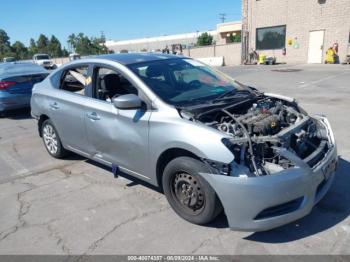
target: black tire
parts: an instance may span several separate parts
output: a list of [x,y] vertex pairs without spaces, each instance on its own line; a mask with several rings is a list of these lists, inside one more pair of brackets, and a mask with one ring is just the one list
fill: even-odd
[[202,162],[196,159],[189,157],[178,157],[168,163],[163,173],[162,182],[164,192],[167,199],[172,208],[179,216],[192,223],[201,225],[206,224],[214,220],[217,215],[222,211],[222,206],[213,188],[209,185],[207,181],[198,174],[201,172],[208,172],[209,170],[207,166]]
[[[50,119],[46,119],[42,124],[41,127],[41,131],[42,137],[44,144],[45,147],[48,152],[52,157],[60,159],[67,155],[67,151],[63,148],[60,138],[57,131],[55,127]],[[51,139],[49,136],[48,138],[49,132],[53,132],[51,134]]]

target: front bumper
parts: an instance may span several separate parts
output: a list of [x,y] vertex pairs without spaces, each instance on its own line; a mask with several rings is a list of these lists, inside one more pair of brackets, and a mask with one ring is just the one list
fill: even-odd
[[[327,119],[323,117],[319,117],[329,131],[329,139],[332,145],[324,158],[314,168],[310,168],[305,162],[286,150],[281,151],[280,153],[291,160],[295,163],[295,167],[281,171],[272,175],[257,177],[238,177],[209,174],[201,174],[215,190],[224,208],[230,228],[234,230],[249,231],[265,231],[294,221],[310,213],[314,205],[317,204],[328,191],[333,181],[337,162],[337,151],[333,134]],[[288,209],[291,203],[293,203],[292,209]]]

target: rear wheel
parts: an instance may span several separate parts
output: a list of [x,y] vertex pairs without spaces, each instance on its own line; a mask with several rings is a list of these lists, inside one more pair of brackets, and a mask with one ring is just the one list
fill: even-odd
[[206,173],[208,170],[204,163],[196,159],[188,157],[180,157],[169,162],[164,171],[163,176],[163,189],[169,203],[176,213],[187,221],[197,224],[205,224],[211,222],[222,210],[221,204],[215,192],[205,179],[198,174],[201,172]]
[[46,149],[50,155],[56,158],[61,158],[65,156],[67,152],[63,147],[60,139],[56,129],[50,119],[46,119],[43,123],[41,127],[41,132],[44,144]]

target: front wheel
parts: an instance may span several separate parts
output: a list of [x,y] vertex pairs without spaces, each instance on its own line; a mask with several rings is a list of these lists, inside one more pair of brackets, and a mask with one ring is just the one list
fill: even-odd
[[169,203],[176,213],[187,221],[197,224],[205,224],[211,222],[222,210],[221,204],[215,192],[205,179],[198,174],[202,172],[204,173],[208,172],[208,167],[200,161],[196,159],[188,157],[179,157],[169,162],[164,171],[163,176],[163,187],[165,195]]
[[45,120],[41,127],[41,132],[44,144],[46,149],[50,155],[56,158],[61,158],[65,156],[67,152],[63,147],[60,139],[56,129],[50,119],[46,119],[48,120]]

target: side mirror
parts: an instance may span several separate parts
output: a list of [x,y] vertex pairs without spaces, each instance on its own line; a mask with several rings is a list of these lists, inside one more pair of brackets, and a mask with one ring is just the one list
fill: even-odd
[[113,98],[112,102],[115,107],[119,109],[136,109],[141,108],[142,104],[142,101],[137,95],[133,94],[128,94],[126,95],[122,95],[115,98]]

